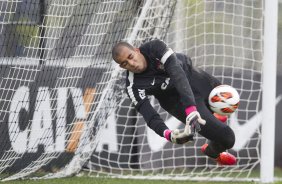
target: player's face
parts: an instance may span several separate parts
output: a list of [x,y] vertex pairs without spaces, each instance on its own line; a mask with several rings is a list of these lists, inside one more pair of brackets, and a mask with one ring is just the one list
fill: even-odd
[[145,58],[138,48],[136,48],[133,50],[129,48],[125,47],[122,47],[118,56],[115,61],[119,64],[120,67],[130,71],[134,73],[141,73],[146,70],[147,66],[147,62],[146,62]]

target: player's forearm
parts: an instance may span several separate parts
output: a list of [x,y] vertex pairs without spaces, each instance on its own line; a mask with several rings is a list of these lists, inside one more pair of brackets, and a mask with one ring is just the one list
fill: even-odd
[[149,101],[150,100],[146,100],[137,106],[137,110],[142,114],[149,128],[150,128],[154,131],[159,135],[162,137],[164,136],[163,133],[168,128],[165,124],[163,120],[162,120],[160,116],[156,111],[151,105]]
[[181,67],[179,63],[177,61],[175,54],[172,54],[168,59],[166,63],[165,64],[165,68],[171,79],[177,90],[180,95],[183,105],[187,107],[194,106],[195,106],[196,103],[195,102],[194,96],[190,85],[186,75],[184,71]]
[[161,119],[159,115],[157,116],[152,118],[150,122],[147,122],[148,127],[149,127],[159,135],[159,136],[164,137],[164,131],[167,130],[168,130],[168,128],[165,124],[163,120]]

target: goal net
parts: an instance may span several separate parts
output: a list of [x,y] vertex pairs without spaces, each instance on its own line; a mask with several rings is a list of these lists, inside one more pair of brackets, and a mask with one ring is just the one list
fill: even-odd
[[[242,180],[253,179],[253,173],[258,177],[257,171],[260,161],[259,147],[261,135],[259,126],[261,122],[260,107],[262,63],[263,0],[232,1],[204,0],[183,1],[141,0],[136,1],[106,0],[99,1],[91,0],[24,0],[14,1],[2,0],[0,4],[0,67],[0,99],[1,133],[0,168],[2,180],[10,180],[27,177],[37,177],[48,178],[69,176],[83,171],[92,176],[103,176],[166,179],[179,179]],[[153,38],[163,39],[173,50],[189,55],[195,65],[214,75],[225,84],[231,85],[237,89],[241,97],[240,108],[229,118],[228,123],[236,133],[236,142],[234,148],[229,151],[237,157],[238,161],[234,166],[221,166],[201,153],[200,148],[207,140],[198,134],[193,143],[182,145],[171,144],[150,130],[141,116],[137,113],[124,91],[124,71],[118,68],[111,58],[111,47],[120,40],[128,41],[137,47],[142,43]],[[152,97],[150,101],[170,128],[183,128],[183,124],[164,111],[159,105],[156,99]]]

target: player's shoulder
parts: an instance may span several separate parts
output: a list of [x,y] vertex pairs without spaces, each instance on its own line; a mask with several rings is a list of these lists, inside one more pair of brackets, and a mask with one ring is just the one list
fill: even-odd
[[142,48],[147,48],[151,49],[152,48],[165,47],[167,46],[165,42],[159,39],[155,39],[157,38],[153,39],[148,39],[144,41],[144,43],[139,47]]
[[168,49],[167,45],[161,40],[159,39],[152,39],[154,40],[150,40],[141,45],[140,50],[142,53],[150,58],[158,58],[160,59],[165,53]]

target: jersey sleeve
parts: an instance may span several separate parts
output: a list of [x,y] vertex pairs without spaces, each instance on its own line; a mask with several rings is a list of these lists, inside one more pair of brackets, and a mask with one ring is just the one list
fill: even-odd
[[140,89],[136,88],[134,84],[129,82],[126,89],[129,98],[130,98],[134,105],[137,111],[142,115],[148,126],[149,127],[162,137],[164,137],[163,132],[168,128],[163,121],[160,116],[150,103],[148,98],[146,94],[144,89]]
[[177,59],[176,55],[172,49],[167,47],[167,46],[163,41],[159,40],[153,40],[151,44],[151,50],[154,54],[156,58],[160,60],[169,76],[170,76],[171,80],[176,88],[177,90],[180,95],[182,103],[186,108],[191,106],[195,106],[196,105],[194,95],[191,88],[189,81],[183,69]]

